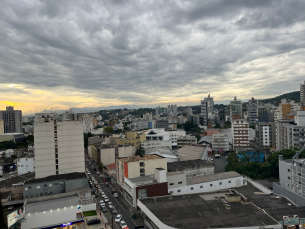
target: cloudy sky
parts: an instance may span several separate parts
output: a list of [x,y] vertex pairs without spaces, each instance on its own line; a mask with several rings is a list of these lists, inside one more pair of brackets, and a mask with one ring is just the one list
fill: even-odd
[[114,0],[83,1],[79,0],[50,1],[20,0],[1,0],[0,19],[0,110],[9,104],[23,110],[24,114],[38,112],[45,109],[65,109],[71,107],[98,107],[127,104],[148,107],[171,103],[195,105],[210,92],[217,104],[230,100],[235,96],[243,100],[254,98],[267,98],[299,89],[300,84],[305,81],[305,0],[299,0],[175,0],[136,0],[132,1]]

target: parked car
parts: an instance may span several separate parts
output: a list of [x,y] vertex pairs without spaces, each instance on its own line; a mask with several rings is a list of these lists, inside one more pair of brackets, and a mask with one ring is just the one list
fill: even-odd
[[107,196],[103,193],[100,195],[104,198],[107,198]]
[[109,186],[109,182],[105,182],[105,185],[108,186]]
[[101,207],[103,213],[106,213],[108,211],[106,207],[104,206],[105,207]]
[[117,192],[115,190],[111,190],[112,195],[113,194]]
[[117,213],[116,209],[112,206],[111,205],[110,211],[112,214],[116,214]]
[[115,222],[120,222],[122,218],[122,216],[123,215],[119,214],[115,217]]
[[99,171],[97,171],[97,175],[100,175]]
[[115,198],[118,198],[118,193],[115,193],[113,194]]
[[100,223],[100,219],[96,218],[92,219],[87,221],[87,225],[91,225]]
[[125,221],[121,220],[123,221],[120,221],[121,228],[123,229],[127,227],[127,223],[126,225]]
[[109,202],[109,199],[107,197],[103,200],[106,202]]
[[108,202],[108,205],[109,207],[113,205],[113,203],[112,202]]

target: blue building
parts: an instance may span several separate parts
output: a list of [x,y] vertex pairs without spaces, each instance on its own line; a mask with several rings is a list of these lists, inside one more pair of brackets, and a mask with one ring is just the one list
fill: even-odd
[[238,156],[240,161],[245,160],[247,161],[248,160],[251,162],[264,162],[265,160],[265,154],[262,152],[248,151],[246,152],[240,152],[236,155]]

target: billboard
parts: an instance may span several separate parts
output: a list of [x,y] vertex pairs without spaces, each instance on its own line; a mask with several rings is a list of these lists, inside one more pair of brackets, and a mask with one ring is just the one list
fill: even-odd
[[290,218],[286,217],[288,218],[284,218],[284,225],[299,225],[299,217],[294,217]]
[[18,221],[24,218],[25,216],[25,206],[23,206],[19,208],[15,211],[11,213],[7,216],[8,227],[10,227]]

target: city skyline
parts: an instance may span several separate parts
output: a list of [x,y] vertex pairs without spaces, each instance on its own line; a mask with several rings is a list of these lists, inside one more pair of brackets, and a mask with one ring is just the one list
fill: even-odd
[[22,110],[25,115],[39,112],[45,109],[66,110],[72,107],[105,107],[123,105],[136,105],[140,107],[154,107],[165,104],[190,105],[199,105],[201,100],[211,94],[217,104],[233,100],[234,96],[242,100],[271,98],[285,93],[299,90],[300,84],[304,82],[304,61],[305,43],[303,39],[305,31],[303,10],[305,6],[304,1],[273,1],[269,0],[255,1],[180,1],[163,3],[143,2],[126,2],[118,1],[90,1],[90,4],[82,1],[47,2],[25,2],[4,1],[0,10],[0,82],[1,90],[0,109],[4,110],[6,106],[13,105],[15,109]]

